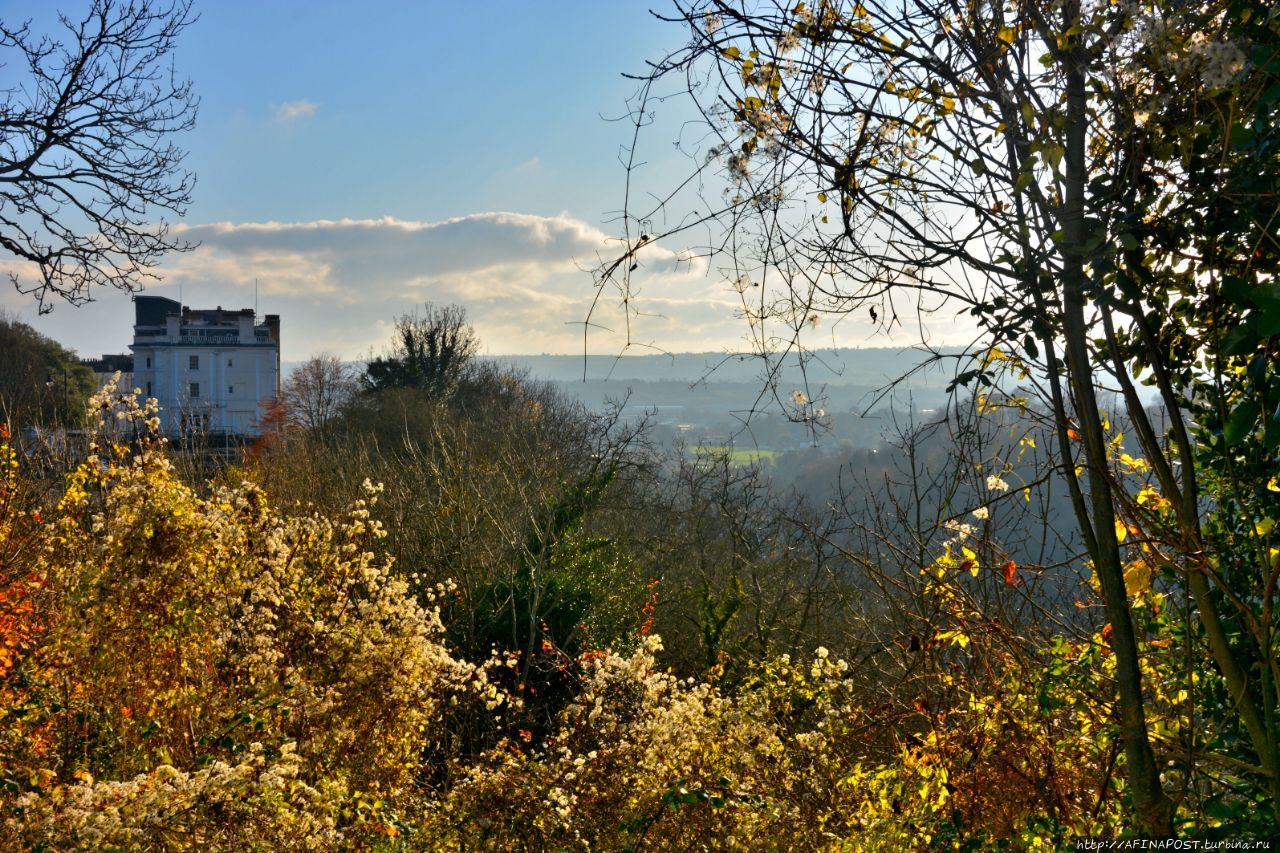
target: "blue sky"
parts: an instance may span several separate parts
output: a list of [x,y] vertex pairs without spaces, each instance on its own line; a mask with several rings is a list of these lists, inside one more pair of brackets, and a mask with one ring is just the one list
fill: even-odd
[[[582,327],[593,291],[589,273],[616,230],[609,216],[622,205],[624,171],[617,158],[631,127],[605,118],[622,116],[636,83],[622,77],[683,43],[680,28],[656,20],[641,2],[422,2],[298,0],[197,0],[200,19],[183,35],[175,61],[179,73],[193,80],[201,100],[198,128],[180,139],[198,179],[194,202],[180,228],[201,248],[165,260],[164,281],[147,289],[197,307],[253,306],[256,281],[260,311],[281,314],[284,359],[297,361],[324,350],[355,359],[384,344],[396,316],[427,300],[465,305],[488,353],[582,352]],[[634,339],[669,351],[743,348],[745,330],[734,294],[712,270],[679,262],[679,246],[651,250],[636,278],[648,316],[638,319]],[[98,291],[92,304],[37,317],[31,302],[5,289],[0,306],[86,356],[125,350],[131,337],[132,307],[126,294]],[[668,107],[665,125],[646,136],[647,179],[660,186],[688,173],[690,162],[673,150],[681,113]],[[32,18],[37,31],[50,24],[50,0],[0,0],[5,21]],[[603,329],[591,333],[592,352],[617,353],[624,339]],[[858,329],[829,343],[872,344],[871,329]],[[597,319],[621,330],[617,306],[610,301]],[[59,0],[73,18],[87,7],[87,0]]]
[[191,164],[202,177],[196,220],[215,221],[396,218],[432,222],[494,209],[551,216],[566,211],[593,222],[612,203],[622,178],[614,157],[626,129],[599,119],[601,114],[619,115],[634,85],[621,77],[681,34],[655,22],[640,4],[602,2],[494,3],[206,2],[180,56],[203,97],[200,130],[190,139]]

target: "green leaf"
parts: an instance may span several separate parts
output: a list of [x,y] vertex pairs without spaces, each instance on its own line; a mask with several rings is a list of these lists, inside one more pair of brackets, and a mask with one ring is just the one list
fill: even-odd
[[1118,236],[1118,242],[1122,249],[1129,251],[1137,249],[1139,245],[1137,238],[1132,233],[1125,233]]
[[1242,306],[1252,304],[1251,295],[1253,285],[1241,276],[1228,275],[1223,278],[1221,289],[1223,295],[1235,305]]
[[1231,129],[1229,137],[1229,143],[1231,147],[1238,148],[1246,147],[1256,141],[1257,135],[1254,130],[1242,124],[1236,124]]
[[1242,355],[1255,350],[1259,341],[1257,333],[1249,324],[1234,327],[1223,339],[1221,350],[1223,355],[1230,356]]
[[1243,403],[1235,408],[1230,414],[1224,427],[1223,438],[1228,445],[1236,444],[1244,438],[1252,429],[1257,420],[1260,413],[1260,405],[1255,399]]
[[1280,334],[1280,284],[1273,282],[1265,285],[1258,286],[1251,289],[1247,299],[1259,309],[1251,318],[1252,322],[1261,338]]
[[1273,421],[1268,421],[1265,426],[1263,443],[1266,450],[1273,451],[1280,446],[1280,425]]

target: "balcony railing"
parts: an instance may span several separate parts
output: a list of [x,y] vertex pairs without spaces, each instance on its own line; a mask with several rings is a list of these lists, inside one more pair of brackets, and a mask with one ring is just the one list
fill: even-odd
[[230,334],[226,335],[181,335],[179,341],[181,344],[190,344],[208,346],[234,346],[240,344],[240,338],[238,334]]

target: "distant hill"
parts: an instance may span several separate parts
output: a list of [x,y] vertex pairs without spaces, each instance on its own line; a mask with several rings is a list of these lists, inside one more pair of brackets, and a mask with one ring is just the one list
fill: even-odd
[[[812,352],[803,362],[794,354],[777,363],[772,392],[765,380],[766,362],[755,356],[731,356],[713,352],[623,356],[539,355],[487,356],[486,360],[526,371],[532,379],[548,382],[593,410],[624,401],[627,415],[645,415],[669,436],[682,435],[694,442],[738,436],[749,421],[757,446],[779,449],[807,446],[814,438],[806,424],[788,422],[795,409],[790,401],[792,392],[803,391],[815,410],[821,409],[828,442],[845,440],[866,448],[877,443],[887,411],[912,409],[927,415],[946,406],[947,384],[961,369],[953,351],[923,369],[913,370],[930,358],[926,353],[906,348],[850,348]],[[286,377],[298,363],[285,363]],[[901,378],[890,395],[884,390]]]
[[[557,382],[599,382],[620,383],[632,382],[735,383],[760,383],[766,363],[758,357],[703,352],[647,355],[602,356],[550,355],[492,356],[490,360],[525,367],[534,377]],[[844,348],[819,350],[807,355],[802,371],[799,356],[791,355],[783,360],[779,385],[801,385],[806,377],[809,385],[882,387],[926,359],[926,354],[907,348]],[[910,384],[920,388],[945,387],[955,372],[955,360],[948,358],[913,377]]]
[[[887,411],[912,409],[926,415],[946,406],[947,386],[957,372],[957,361],[947,356],[898,383],[890,395],[882,392],[928,358],[924,353],[899,348],[825,350],[807,357],[802,366],[800,358],[792,355],[770,366],[761,358],[708,352],[613,357],[549,355],[499,356],[490,360],[528,371],[531,378],[549,382],[593,410],[625,401],[624,413],[647,416],[656,427],[659,438],[682,436],[691,444],[736,442],[776,450],[809,446],[815,434],[804,422],[794,422],[796,409],[790,395],[800,390],[813,402],[809,411],[821,411],[821,432],[828,442],[844,442],[867,448],[878,443]],[[766,382],[765,369],[775,369],[773,384]]]

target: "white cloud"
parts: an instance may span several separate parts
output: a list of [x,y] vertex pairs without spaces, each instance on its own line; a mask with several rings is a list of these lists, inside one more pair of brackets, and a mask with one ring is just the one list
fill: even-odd
[[[618,247],[603,231],[572,217],[490,211],[433,223],[389,218],[247,223],[224,222],[174,228],[178,236],[201,245],[194,253],[172,256],[166,263],[164,292],[182,287],[187,304],[249,304],[256,281],[262,311],[282,314],[286,358],[297,359],[324,348],[352,357],[382,345],[386,338],[382,323],[426,301],[464,304],[486,349],[492,353],[572,352],[582,346],[582,329],[594,292],[590,271]],[[711,300],[727,328],[736,331],[732,304],[703,275],[704,267],[683,262],[672,251],[655,246],[644,251],[635,281],[653,301],[645,310],[672,310],[662,300],[671,300],[677,314]],[[677,348],[688,343],[668,334],[671,321],[649,317],[634,330],[643,340]],[[619,331],[626,327],[613,295],[607,293],[595,321]],[[616,352],[625,339],[598,329],[590,336],[593,351]]]
[[300,100],[288,101],[278,104],[272,105],[271,110],[274,121],[278,123],[287,123],[306,118],[312,117],[320,105],[305,98]]
[[[392,218],[321,220],[298,222],[222,222],[174,227],[175,236],[200,244],[193,252],[168,256],[163,267],[164,282],[148,286],[149,293],[177,298],[194,307],[251,307],[257,294],[259,312],[281,314],[284,359],[297,361],[323,349],[358,358],[386,344],[392,319],[427,301],[465,305],[486,351],[494,353],[582,352],[584,323],[590,314],[589,348],[593,352],[615,354],[629,341],[673,352],[743,349],[748,328],[740,296],[701,260],[691,263],[657,244],[641,251],[639,267],[631,274],[630,328],[620,292],[609,286],[592,314],[595,293],[591,271],[616,253],[619,245],[600,229],[568,215],[550,216],[490,211],[438,222],[411,221]],[[49,318],[48,333],[87,354],[125,350],[131,336],[131,308],[126,297],[99,293],[100,304],[59,309]],[[825,324],[807,338],[811,346],[886,344],[871,324],[851,322]],[[0,294],[0,306],[24,301],[11,290]]]

